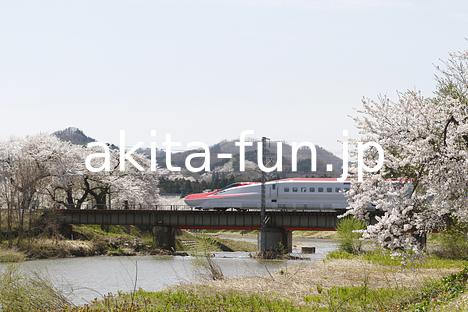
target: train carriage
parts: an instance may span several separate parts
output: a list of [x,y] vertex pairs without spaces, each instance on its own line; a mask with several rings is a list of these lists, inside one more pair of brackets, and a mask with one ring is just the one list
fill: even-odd
[[[341,182],[333,178],[291,178],[266,182],[265,185],[266,208],[270,210],[286,210],[290,209],[311,210],[344,209],[348,206],[345,193],[350,189],[350,182]],[[242,210],[253,210],[260,209],[261,205],[261,183],[257,182],[238,182],[230,185],[222,189],[209,192],[188,195],[184,199],[185,203],[190,206],[199,209],[227,209],[232,208]]]

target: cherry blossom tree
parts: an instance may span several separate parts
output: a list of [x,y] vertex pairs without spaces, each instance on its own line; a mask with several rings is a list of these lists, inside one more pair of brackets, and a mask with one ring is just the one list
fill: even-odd
[[[467,50],[451,54],[449,59],[438,69],[437,90],[431,98],[424,97],[420,92],[410,91],[400,93],[396,101],[383,96],[377,100],[363,99],[363,109],[358,112],[355,121],[360,131],[360,141],[374,141],[380,144],[385,152],[384,166],[378,173],[368,174],[363,183],[354,183],[349,194],[349,209],[346,215],[350,214],[360,218],[368,217],[370,207],[374,207],[381,214],[377,218],[377,223],[368,226],[363,237],[376,239],[382,246],[394,250],[420,250],[421,242],[418,238],[423,237],[429,232],[443,229],[455,221],[468,223],[468,54]],[[366,162],[374,162],[377,154],[370,152],[366,158]]]
[[[157,204],[159,196],[158,179],[157,172],[149,170],[150,166],[150,160],[143,155],[134,153],[133,158],[147,170],[141,172],[131,165],[127,165],[125,171],[119,170],[120,161],[118,149],[110,149],[110,171],[91,172],[87,171],[83,178],[84,190],[90,194],[93,198],[97,208],[108,208],[110,202],[112,206],[122,207],[129,204],[133,206],[139,205],[146,207]],[[98,148],[90,148],[85,151],[88,155],[99,151]]]
[[64,146],[57,143],[58,139],[45,135],[38,135],[17,139],[12,139],[4,143],[0,144],[0,204],[6,205],[7,211],[7,224],[9,232],[11,232],[13,213],[17,213],[18,227],[18,243],[20,242],[23,233],[24,215],[25,212],[37,206],[40,192],[47,184],[47,180],[52,174],[53,165],[60,159],[60,155],[64,153]]
[[[159,193],[157,172],[141,172],[130,166],[123,172],[118,169],[118,150],[112,151],[112,171],[95,173],[87,170],[85,166],[85,157],[94,151],[92,149],[62,141],[54,136],[40,134],[39,135],[13,139],[5,142],[0,142],[0,206],[6,206],[9,211],[16,211],[21,214],[30,209],[36,208],[40,204],[45,208],[60,207],[75,209],[80,209],[84,203],[93,201],[97,208],[107,208],[110,201],[105,200],[112,194],[112,201],[117,204],[127,201],[136,204],[148,205],[157,203]],[[140,154],[134,157],[142,164],[149,168],[149,160]],[[20,220],[24,219],[20,215]]]

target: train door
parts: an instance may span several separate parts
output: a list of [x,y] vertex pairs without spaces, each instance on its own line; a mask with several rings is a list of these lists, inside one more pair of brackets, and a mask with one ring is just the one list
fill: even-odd
[[272,208],[278,208],[278,187],[277,183],[273,183],[269,185],[269,195],[268,206]]

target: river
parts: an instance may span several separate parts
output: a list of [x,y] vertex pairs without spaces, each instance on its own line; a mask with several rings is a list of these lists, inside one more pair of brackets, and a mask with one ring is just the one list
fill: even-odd
[[[106,294],[121,291],[128,292],[133,290],[136,276],[136,287],[151,291],[158,290],[183,283],[200,282],[207,278],[206,273],[193,257],[169,256],[145,256],[119,257],[97,256],[93,257],[54,259],[27,261],[19,265],[20,270],[30,273],[37,273],[51,281],[55,287],[61,290],[74,304],[81,304],[86,303],[97,297],[101,297]],[[226,277],[258,276],[265,275],[291,265],[314,265],[315,261],[323,259],[328,252],[336,249],[336,243],[330,240],[299,238],[299,245],[316,246],[316,254],[299,256],[310,258],[306,260],[261,261],[251,258],[247,252],[220,252],[215,254],[215,260]],[[292,253],[299,255],[297,249]],[[6,266],[1,264],[0,269]]]

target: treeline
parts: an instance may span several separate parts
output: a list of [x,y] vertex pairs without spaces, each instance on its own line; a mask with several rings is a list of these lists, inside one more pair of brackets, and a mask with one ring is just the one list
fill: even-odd
[[159,185],[160,193],[180,194],[182,196],[193,193],[199,193],[205,190],[210,189],[220,189],[237,181],[233,175],[226,175],[214,174],[210,182],[203,180],[201,181],[184,179],[184,178],[173,179],[169,179],[164,177],[160,177],[159,181]]
[[[230,174],[217,173],[213,173],[211,181],[200,180],[202,181],[185,179],[186,178],[169,179],[165,177],[159,177],[159,182],[158,186],[161,194],[179,194],[183,196],[194,193],[198,193],[202,192],[206,190],[210,190],[221,189],[227,186],[236,182],[247,181],[241,177]],[[280,179],[281,177],[277,175],[271,175],[267,177],[267,181]],[[259,178],[252,178],[247,180],[250,182],[259,182],[262,180]]]

